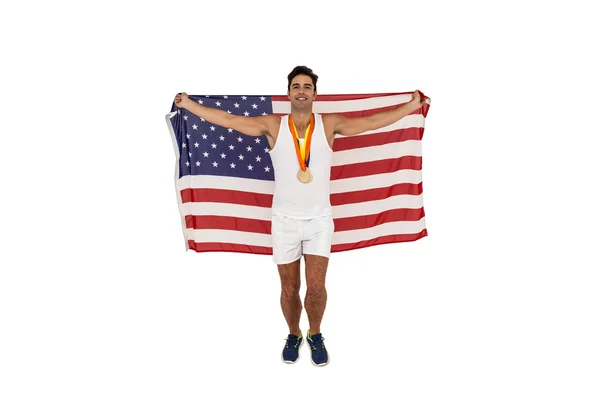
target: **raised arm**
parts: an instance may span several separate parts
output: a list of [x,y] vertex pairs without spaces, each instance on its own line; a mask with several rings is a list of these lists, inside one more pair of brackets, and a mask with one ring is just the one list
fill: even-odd
[[273,127],[273,123],[275,118],[273,115],[250,117],[241,116],[230,114],[226,111],[204,106],[190,99],[187,94],[184,92],[175,96],[174,102],[177,107],[186,109],[196,115],[211,123],[227,128],[232,128],[246,135],[254,136],[271,135],[269,126]]
[[378,129],[389,125],[397,121],[410,114],[421,107],[425,103],[425,99],[421,99],[419,92],[415,91],[412,95],[412,100],[397,107],[391,110],[384,111],[367,117],[359,117],[353,118],[347,117],[337,114],[330,114],[328,117],[332,119],[331,123],[333,126],[333,135],[337,134],[345,136],[350,136],[362,133],[366,131]]

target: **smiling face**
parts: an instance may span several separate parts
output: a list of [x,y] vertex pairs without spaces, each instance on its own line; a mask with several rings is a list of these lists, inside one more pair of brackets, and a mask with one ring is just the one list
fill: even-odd
[[312,104],[316,97],[316,93],[313,82],[310,76],[304,75],[297,75],[292,81],[288,90],[288,98],[290,99],[292,108],[301,111],[308,111],[312,110]]

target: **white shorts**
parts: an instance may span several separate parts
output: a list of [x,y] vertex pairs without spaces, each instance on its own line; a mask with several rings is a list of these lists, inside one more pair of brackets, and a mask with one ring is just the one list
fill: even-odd
[[329,258],[331,249],[332,238],[334,231],[334,224],[332,216],[323,216],[305,220],[292,218],[280,215],[273,215],[271,224],[273,256],[273,261],[277,264],[286,264],[297,260],[304,254],[319,255]]

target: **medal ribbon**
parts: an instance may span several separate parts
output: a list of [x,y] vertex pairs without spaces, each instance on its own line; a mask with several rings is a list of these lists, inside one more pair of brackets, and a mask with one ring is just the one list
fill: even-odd
[[313,113],[311,117],[310,122],[305,132],[304,145],[302,155],[301,152],[298,134],[292,119],[291,114],[288,118],[288,124],[291,132],[294,137],[294,142],[298,161],[302,170],[305,171],[309,164],[310,160],[310,152],[311,140],[314,129],[315,118]]

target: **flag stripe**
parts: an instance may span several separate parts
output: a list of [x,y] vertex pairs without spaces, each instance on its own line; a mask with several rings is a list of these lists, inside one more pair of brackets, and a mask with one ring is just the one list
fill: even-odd
[[267,246],[255,246],[232,243],[214,242],[196,242],[192,240],[188,240],[188,248],[197,252],[227,252],[250,253],[257,254],[272,255],[272,250],[271,245]]
[[361,176],[367,176],[388,173],[404,169],[421,170],[422,162],[422,158],[414,156],[405,156],[398,158],[388,159],[338,166],[332,166],[331,171],[331,180],[334,181],[340,179],[351,178]]
[[[271,221],[251,218],[243,218],[228,216],[213,215],[190,215],[185,217],[186,228],[201,230],[227,230],[248,232],[271,235]],[[339,218],[334,218],[335,232],[364,229],[395,221],[418,221],[424,217],[424,208],[412,209],[403,208],[405,209],[395,209],[381,212],[377,214],[363,215],[353,217]]]
[[[232,204],[243,206],[270,208],[273,203],[273,195],[235,190],[213,189],[202,188],[194,189],[189,188],[181,190],[181,200],[185,207],[189,203],[203,209],[205,205],[201,203],[209,203]],[[358,190],[353,192],[335,193],[330,196],[331,205],[337,208],[345,204],[362,203],[390,198],[390,197],[400,195],[420,195],[423,191],[423,184],[405,183],[400,183],[392,186],[372,189]],[[206,209],[210,210],[218,204],[207,204]],[[193,214],[188,208],[184,208],[186,215]],[[257,210],[253,208],[250,211],[254,214]]]
[[[271,221],[271,208],[263,206],[255,206],[246,201],[238,201],[237,203],[203,202],[191,202],[183,203],[181,207],[181,211],[186,218],[190,216],[209,216],[217,218],[219,216],[230,216],[242,219],[254,219],[266,221]],[[382,213],[394,209],[417,209],[422,207],[423,200],[421,195],[399,195],[368,201],[360,203],[350,203],[334,206],[333,213],[334,218],[344,218]]]
[[[405,141],[422,140],[424,129],[419,127],[414,127],[412,128],[397,129],[391,131],[345,137],[339,135],[334,139],[333,146],[333,151],[335,152],[353,149],[366,148],[364,147],[378,146]],[[334,158],[335,160],[338,154],[334,154]]]
[[[381,236],[395,235],[400,234],[415,234],[420,232],[425,229],[425,218],[415,221],[397,221],[385,222],[378,225],[363,229],[340,231],[335,231],[332,240],[332,245],[341,244],[354,243],[366,240],[371,240]],[[222,229],[195,229],[186,227],[186,237],[196,242],[233,243],[255,246],[272,246],[270,233],[257,233],[240,230]],[[269,226],[271,223],[264,223]]]
[[[398,95],[382,96],[355,100],[332,100],[334,101],[321,100],[313,102],[313,112],[318,113],[346,113],[392,106],[396,106],[400,104],[409,102],[412,98],[412,94],[402,94]],[[272,101],[273,114],[288,114],[291,110],[291,103],[286,99],[287,101]]]
[[372,239],[359,241],[357,242],[332,245],[331,251],[332,253],[364,248],[377,245],[394,243],[401,242],[409,242],[418,240],[428,235],[427,229],[424,229],[417,233],[391,235],[383,236]]
[[410,140],[401,142],[392,143],[376,146],[362,147],[339,151],[332,160],[332,167],[343,166],[349,166],[357,164],[362,164],[373,161],[374,162],[384,159],[402,158],[404,156],[421,156],[421,147],[419,141]]
[[[185,176],[176,180],[176,186],[179,191],[190,188],[220,189],[273,195],[274,186],[272,181],[245,178],[225,177],[205,175],[203,176]],[[362,176],[336,180],[331,182],[330,191],[332,195],[378,188],[386,188],[391,187],[399,182],[411,184],[421,184],[421,170],[416,170],[406,169],[376,176]]]
[[[254,246],[231,243],[205,242],[199,243],[192,240],[188,240],[188,244],[189,248],[197,252],[228,252],[249,253],[267,255],[272,255],[272,248],[269,246]],[[359,242],[332,245],[331,251],[332,253],[345,251],[369,247],[377,245],[387,244],[401,242],[408,242],[415,241],[424,237],[428,234],[426,229],[417,233],[382,236],[374,239],[358,241]]]

